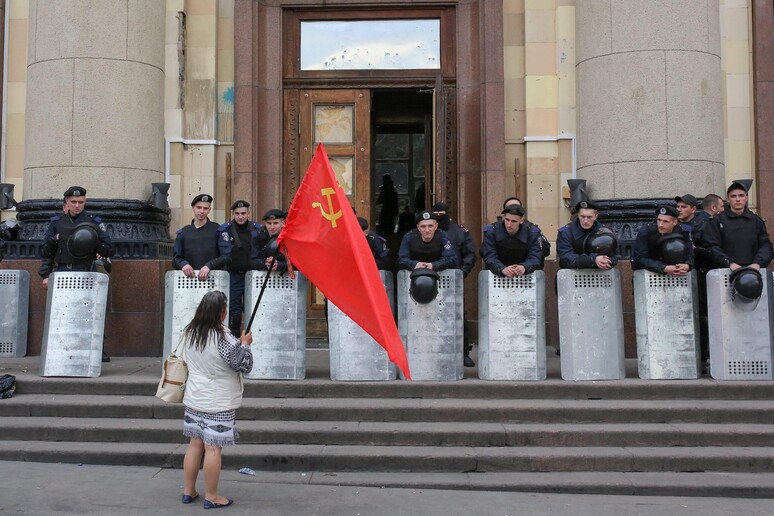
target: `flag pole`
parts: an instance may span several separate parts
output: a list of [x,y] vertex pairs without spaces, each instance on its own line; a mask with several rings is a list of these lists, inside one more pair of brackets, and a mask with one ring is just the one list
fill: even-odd
[[271,273],[276,260],[279,253],[279,245],[277,248],[271,258],[270,264],[269,264],[266,276],[264,278],[256,303],[254,307],[249,321],[244,332],[249,333],[256,314],[267,285],[269,277]]

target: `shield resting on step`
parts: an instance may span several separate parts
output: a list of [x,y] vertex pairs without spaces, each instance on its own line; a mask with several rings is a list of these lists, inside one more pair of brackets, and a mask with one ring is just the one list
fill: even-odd
[[[271,379],[294,380],[305,378],[306,351],[306,311],[307,281],[297,270],[293,279],[286,273],[270,272],[266,288],[251,328],[253,338],[252,351],[254,362],[252,371],[243,375],[247,379]],[[249,320],[268,271],[248,271],[245,280],[245,322]]]
[[42,345],[40,372],[40,376],[98,377],[101,373],[101,363],[109,278],[106,274],[94,272],[53,272],[49,278],[47,293],[47,302]]

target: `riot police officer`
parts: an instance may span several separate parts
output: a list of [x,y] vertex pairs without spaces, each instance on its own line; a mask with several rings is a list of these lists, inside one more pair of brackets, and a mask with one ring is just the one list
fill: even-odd
[[[476,247],[468,230],[462,225],[452,221],[448,213],[449,209],[448,203],[438,202],[431,207],[431,210],[438,219],[439,228],[447,234],[453,247],[457,253],[457,260],[463,273],[463,277],[467,277],[477,262]],[[472,345],[470,342],[470,331],[467,319],[463,321],[464,344],[463,353],[463,359],[465,367],[474,367],[475,363],[470,356]]]
[[[268,270],[271,265],[271,271],[281,272],[279,273],[287,272],[288,266],[285,255],[278,251],[277,237],[284,226],[286,213],[279,209],[270,209],[265,214],[262,220],[263,224],[262,228],[258,231],[258,257],[260,270]],[[272,266],[272,257],[276,258]]]
[[598,268],[604,270],[610,269],[618,263],[617,248],[617,242],[611,230],[602,226],[597,220],[598,216],[598,207],[591,202],[581,201],[575,205],[576,216],[573,221],[559,229],[556,243],[560,268],[578,269],[585,268]]
[[423,211],[417,215],[416,222],[417,228],[407,233],[402,239],[399,251],[397,264],[399,268],[412,271],[416,269],[431,269],[437,272],[459,267],[457,254],[445,232],[439,228],[436,216],[430,211]]
[[694,247],[694,257],[696,268],[705,271],[710,260],[710,254],[704,243],[702,238],[704,229],[710,218],[707,212],[698,209],[698,200],[692,195],[686,194],[684,195],[675,197],[676,208],[679,214],[678,219],[683,230],[689,233]]
[[531,273],[542,268],[542,251],[539,239],[540,231],[537,227],[526,223],[526,212],[522,206],[517,204],[511,204],[501,211],[502,219],[495,224],[492,230],[485,233],[481,253],[483,257],[485,266],[496,275],[508,277],[515,277]]
[[[72,186],[64,192],[63,214],[54,216],[50,220],[41,249],[42,262],[39,272],[43,288],[47,289],[49,276],[52,271],[75,271],[88,272],[95,271],[95,261],[99,258],[107,260],[113,253],[112,242],[100,217],[92,215],[85,210],[86,202],[86,189],[78,186]],[[102,362],[111,362],[109,357],[103,349],[102,354]]]
[[[545,259],[551,254],[551,244],[537,224],[526,219],[523,224],[529,227],[535,227],[538,231],[538,239],[541,249],[541,257],[539,270],[543,268]],[[517,205],[523,207],[521,200],[517,196],[512,196],[505,199],[502,207],[504,209],[510,206]],[[496,223],[502,220],[502,212],[501,215],[497,217],[497,221],[494,222],[483,227],[483,233],[487,233],[493,229]],[[483,247],[479,252],[483,259]]]
[[191,205],[194,217],[191,223],[177,231],[173,252],[173,265],[175,269],[180,270],[188,277],[195,277],[194,271],[198,270],[198,280],[205,281],[210,270],[225,269],[229,262],[231,250],[231,242],[229,236],[226,232],[226,224],[220,225],[208,219],[213,198],[207,194],[199,194],[193,198]]
[[463,226],[451,220],[448,214],[449,208],[447,203],[439,202],[433,205],[431,209],[438,221],[439,228],[445,232],[457,254],[457,258],[464,277],[467,277],[477,262],[476,247],[468,230]]
[[225,232],[228,236],[232,247],[228,268],[230,283],[229,312],[229,329],[233,335],[240,335],[244,303],[245,275],[248,270],[256,270],[261,266],[258,257],[258,233],[262,226],[249,220],[250,214],[250,203],[243,200],[236,200],[231,207],[233,219],[225,224],[226,228]]
[[113,255],[112,242],[100,217],[92,215],[85,210],[86,200],[86,189],[78,186],[72,186],[64,192],[64,214],[51,217],[41,250],[43,266],[39,272],[42,278],[43,288],[47,288],[49,275],[52,270],[61,271],[94,271],[94,262],[98,256],[107,258]]
[[364,217],[357,217],[358,222],[363,232],[377,266],[379,270],[390,270],[389,250],[386,245],[386,239],[383,237],[369,230],[369,223]]
[[748,194],[744,184],[735,181],[727,190],[727,196],[728,206],[708,223],[704,232],[704,240],[711,253],[712,265],[716,267],[728,267],[733,271],[743,266],[749,266],[758,270],[766,268],[772,260],[772,246],[765,223],[761,218],[750,211],[747,206]]
[[669,206],[662,206],[656,210],[656,221],[640,229],[634,243],[632,255],[632,266],[633,270],[642,269],[647,269],[655,272],[677,277],[687,275],[694,265],[693,248],[690,239],[690,234],[680,227],[678,219],[679,214],[676,208]]

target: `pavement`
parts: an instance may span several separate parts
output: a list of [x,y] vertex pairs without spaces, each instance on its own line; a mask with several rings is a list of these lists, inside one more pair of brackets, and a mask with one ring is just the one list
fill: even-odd
[[[233,506],[223,509],[223,513],[232,515],[377,516],[455,516],[504,516],[527,515],[618,516],[683,515],[722,516],[733,514],[764,515],[774,513],[774,500],[768,499],[582,495],[422,489],[308,485],[303,472],[285,475],[272,481],[266,477],[243,475],[235,471],[223,471],[221,477],[219,494],[237,500]],[[30,515],[69,514],[129,515],[190,514],[202,511],[201,498],[190,505],[181,505],[182,470],[142,467],[0,462],[0,513]],[[198,487],[203,490],[203,478],[200,474]]]

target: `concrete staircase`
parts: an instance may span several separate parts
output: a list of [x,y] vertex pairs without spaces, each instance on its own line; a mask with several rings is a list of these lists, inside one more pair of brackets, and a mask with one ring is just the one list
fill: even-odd
[[[247,381],[244,405],[238,412],[239,445],[224,451],[223,468],[250,467],[266,477],[316,483],[405,487],[588,493],[774,497],[774,382],[644,381],[631,377],[623,381],[570,383],[558,379],[555,359],[546,382],[485,382],[473,378],[451,383],[387,382],[335,383],[325,379],[327,354],[320,349],[305,381]],[[181,432],[183,406],[165,404],[154,397],[160,359],[115,359],[98,379],[40,378],[35,373],[37,356],[20,359],[0,359],[0,373],[16,374],[20,386],[14,398],[0,401],[0,460],[136,465],[181,468],[186,445]]]

